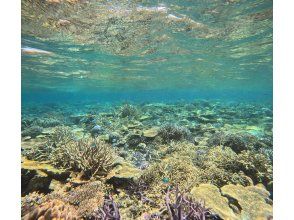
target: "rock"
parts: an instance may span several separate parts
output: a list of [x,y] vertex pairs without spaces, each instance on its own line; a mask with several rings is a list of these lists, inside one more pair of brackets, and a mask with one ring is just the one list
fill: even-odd
[[22,190],[22,194],[26,194],[35,191],[45,192],[46,193],[50,191],[50,184],[53,179],[59,180],[62,181],[66,180],[69,176],[69,172],[64,170],[60,170],[53,167],[45,162],[32,161],[27,159],[23,157],[22,159],[21,170]]
[[191,193],[194,198],[198,200],[202,200],[205,201],[205,205],[210,208],[217,214],[222,218],[228,220],[235,220],[239,219],[237,215],[233,211],[230,207],[228,203],[228,199],[227,198],[222,196],[218,187],[214,185],[210,184],[201,184],[197,187],[192,188]]
[[151,128],[147,130],[143,131],[143,136],[149,138],[153,138],[157,136],[158,134],[158,128],[156,127],[152,127],[154,128]]
[[46,193],[50,191],[49,187],[51,180],[51,178],[47,176],[47,175],[43,173],[44,174],[37,173],[39,174],[35,174],[32,172],[33,173],[33,177],[30,179],[25,181],[27,181],[25,184],[23,178],[24,174],[22,169],[22,183],[24,183],[24,186],[22,186],[22,194],[27,194],[34,191],[44,192]]
[[238,203],[238,204],[241,208],[241,219],[269,219],[273,216],[272,207],[269,203],[271,203],[268,197],[269,197],[269,193],[263,188],[259,186],[252,186],[244,187],[240,185],[235,185],[229,184],[231,185],[226,185],[221,188],[222,194],[230,199],[232,199]]
[[132,165],[130,163],[124,162],[120,164],[122,165],[117,166],[110,172],[106,178],[108,183],[113,184],[115,188],[123,188],[127,186],[131,183],[135,183],[134,182],[141,174],[141,170],[136,168]]

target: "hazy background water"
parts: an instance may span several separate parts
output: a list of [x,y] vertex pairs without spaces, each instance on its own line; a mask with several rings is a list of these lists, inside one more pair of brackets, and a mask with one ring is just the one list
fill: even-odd
[[193,100],[198,98],[268,102],[272,101],[272,1],[268,0],[234,0],[154,1],[91,1],[72,4],[65,1],[58,3],[52,3],[36,0],[22,0],[22,47],[30,47],[50,51],[51,55],[22,53],[22,103],[33,101],[52,102],[59,101],[63,102],[92,101],[98,102],[127,100],[136,101],[174,101],[182,99]]

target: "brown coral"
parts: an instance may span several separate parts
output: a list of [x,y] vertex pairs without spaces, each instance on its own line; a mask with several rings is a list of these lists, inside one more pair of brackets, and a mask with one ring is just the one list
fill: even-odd
[[25,153],[28,159],[40,161],[45,161],[50,160],[50,158],[52,151],[57,148],[66,144],[69,142],[74,140],[74,135],[70,129],[69,127],[63,126],[57,126],[53,131],[51,135],[47,138],[45,142],[38,145],[31,149]]
[[49,201],[42,204],[33,208],[32,210],[23,217],[23,220],[34,220],[39,219],[37,220],[54,219],[75,220],[80,219],[78,216],[77,212],[73,206],[68,205],[61,201],[54,199],[56,200]]
[[198,183],[199,181],[200,172],[198,168],[194,166],[191,160],[187,157],[180,156],[178,157],[171,157],[164,159],[159,163],[155,164],[143,172],[142,176],[140,177],[140,181],[142,181],[148,185],[156,188],[166,184],[167,183],[173,185],[177,185],[183,189],[187,189],[194,184]]
[[112,167],[115,156],[114,150],[111,147],[111,146],[97,139],[83,139],[78,141],[72,141],[62,146],[55,149],[52,153],[50,159],[53,164],[60,167],[70,169],[74,171],[80,172],[80,171],[84,172],[84,176],[89,178],[95,176],[101,176],[105,175],[109,172]]
[[74,188],[67,193],[62,193],[58,192],[50,194],[47,197],[48,200],[55,200],[57,199],[62,201],[67,204],[69,204],[74,207],[77,210],[78,216],[85,218],[90,218],[94,213],[94,212],[102,206],[104,200],[102,190],[103,192],[104,187],[102,183],[98,181],[94,181],[96,182],[91,182],[80,186],[76,188]]

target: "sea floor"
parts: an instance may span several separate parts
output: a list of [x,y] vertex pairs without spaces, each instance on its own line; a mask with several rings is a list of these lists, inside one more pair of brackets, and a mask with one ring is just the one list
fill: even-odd
[[22,133],[21,149],[22,153],[22,215],[23,219],[151,219],[272,219],[273,176],[272,159],[273,150],[272,129],[272,104],[246,103],[200,100],[191,102],[161,103],[109,103],[98,104],[94,103],[60,104],[25,104],[22,108],[22,119],[21,123]]

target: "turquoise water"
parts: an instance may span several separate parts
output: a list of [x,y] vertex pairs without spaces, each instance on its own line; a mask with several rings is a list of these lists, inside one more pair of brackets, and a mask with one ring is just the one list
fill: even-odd
[[21,175],[22,219],[95,219],[118,220],[132,219],[145,220],[160,219],[173,220],[272,219],[273,193],[273,121],[272,100],[273,90],[272,57],[272,23],[272,0],[173,0],[167,1],[129,0],[118,1],[104,0],[22,0],[22,26],[21,49],[22,53],[21,90],[22,104],[21,127]]
[[[147,100],[170,101],[182,99],[208,98],[212,99],[272,101],[272,1],[267,0],[259,1],[240,1],[174,1],[160,2],[146,1],[138,2],[92,1],[87,4],[75,5],[65,4],[56,5],[39,3],[33,6],[27,1],[23,1],[22,36],[22,48],[29,47],[52,52],[52,54],[22,54],[22,101],[39,100],[83,100],[87,99],[97,101],[128,100],[143,101]],[[56,25],[60,19],[70,22],[67,26]]]

